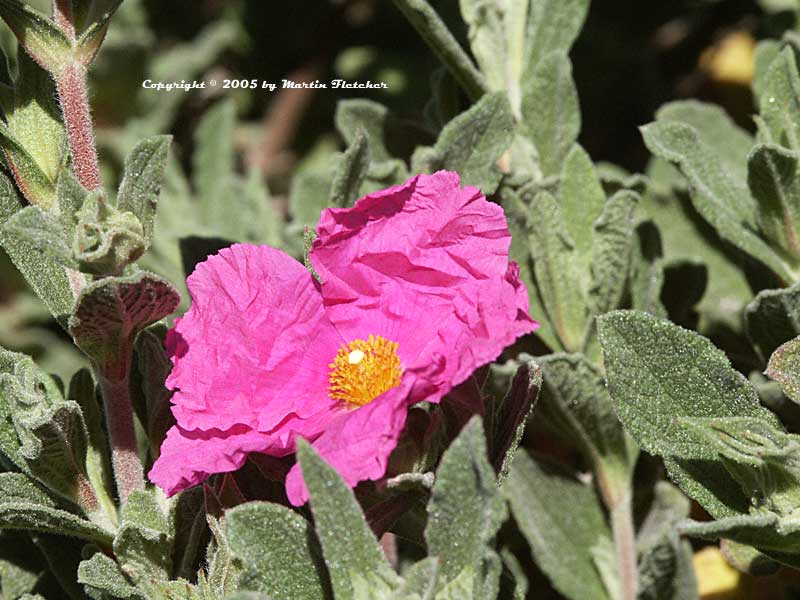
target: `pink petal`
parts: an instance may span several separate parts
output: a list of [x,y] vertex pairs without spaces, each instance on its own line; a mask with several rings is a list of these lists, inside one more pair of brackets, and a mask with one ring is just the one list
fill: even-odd
[[502,207],[487,201],[475,187],[460,188],[458,174],[442,171],[431,175],[420,175],[399,186],[361,198],[352,209],[328,209],[323,211],[318,227],[318,237],[311,252],[311,261],[323,280],[322,293],[328,315],[345,339],[364,338],[373,333],[399,343],[398,353],[406,369],[429,363],[437,354],[446,358],[445,376],[451,387],[466,379],[476,368],[493,360],[518,337],[533,330],[539,325],[529,317],[527,294],[508,258],[510,236]]
[[208,431],[187,431],[175,425],[171,428],[162,444],[159,457],[148,474],[149,479],[170,496],[202,482],[212,474],[234,471],[243,466],[249,452],[271,450],[273,454],[286,453],[286,449],[281,449],[268,435],[255,431],[244,426],[239,425],[227,431],[214,430]]
[[329,364],[343,341],[325,314],[318,287],[306,268],[283,252],[270,247],[239,244],[223,250],[197,266],[187,283],[192,295],[192,307],[168,334],[167,345],[174,364],[166,385],[175,390],[173,412],[180,426],[187,430],[227,430],[239,424],[267,433],[289,416],[307,418],[332,405],[327,393]]
[[[434,393],[441,362],[435,362],[423,370],[407,371],[404,375],[400,386],[386,392],[368,404],[353,410],[345,410],[334,416],[320,436],[311,443],[320,456],[333,467],[350,487],[355,487],[360,481],[380,479],[385,474],[389,456],[396,446],[405,423],[409,408],[416,398],[425,397]],[[291,468],[286,480],[287,495],[292,505],[299,506],[308,501],[308,492],[298,463]]]

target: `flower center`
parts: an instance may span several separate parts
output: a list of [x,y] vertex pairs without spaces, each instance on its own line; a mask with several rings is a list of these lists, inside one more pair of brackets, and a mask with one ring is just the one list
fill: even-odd
[[342,345],[330,366],[329,383],[329,393],[332,398],[359,406],[367,404],[386,391],[395,388],[400,384],[402,369],[397,352],[398,344],[379,336],[370,335],[367,340],[357,339]]

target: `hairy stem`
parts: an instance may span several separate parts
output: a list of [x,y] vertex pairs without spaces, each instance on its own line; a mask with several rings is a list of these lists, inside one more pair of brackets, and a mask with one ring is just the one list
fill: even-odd
[[484,77],[435,11],[426,0],[394,0],[394,3],[463,88],[472,100],[477,100],[488,90]]
[[634,523],[630,496],[626,494],[623,498],[619,498],[614,505],[610,507],[610,517],[620,582],[620,592],[619,599],[624,600],[636,600],[638,584],[638,570]]
[[93,127],[88,98],[86,75],[86,68],[81,64],[74,62],[65,68],[56,78],[56,86],[63,114],[74,167],[79,182],[90,191],[98,189],[102,186],[94,137]]
[[129,381],[127,373],[122,379],[114,380],[108,378],[98,370],[98,375],[104,403],[106,421],[111,449],[114,475],[121,504],[125,503],[132,492],[145,489],[142,463],[139,457],[138,452],[131,398],[129,392]]
[[624,475],[606,467],[595,457],[597,480],[599,491],[605,505],[609,512],[619,579],[619,600],[636,600],[638,591],[638,567],[635,529],[632,508],[631,472]]

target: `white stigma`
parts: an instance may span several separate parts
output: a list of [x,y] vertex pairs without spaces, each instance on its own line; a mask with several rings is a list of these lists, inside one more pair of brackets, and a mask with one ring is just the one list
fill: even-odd
[[365,353],[361,350],[354,350],[348,354],[348,362],[352,365],[356,365],[360,363],[365,357]]

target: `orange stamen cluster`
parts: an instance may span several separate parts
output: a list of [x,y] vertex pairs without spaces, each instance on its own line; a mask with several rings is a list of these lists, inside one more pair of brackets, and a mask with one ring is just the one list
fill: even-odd
[[342,345],[330,366],[329,383],[329,392],[332,399],[341,400],[353,405],[362,406],[367,404],[383,393],[398,386],[401,380],[402,368],[397,352],[398,344],[379,336],[370,335],[367,340],[357,339]]

